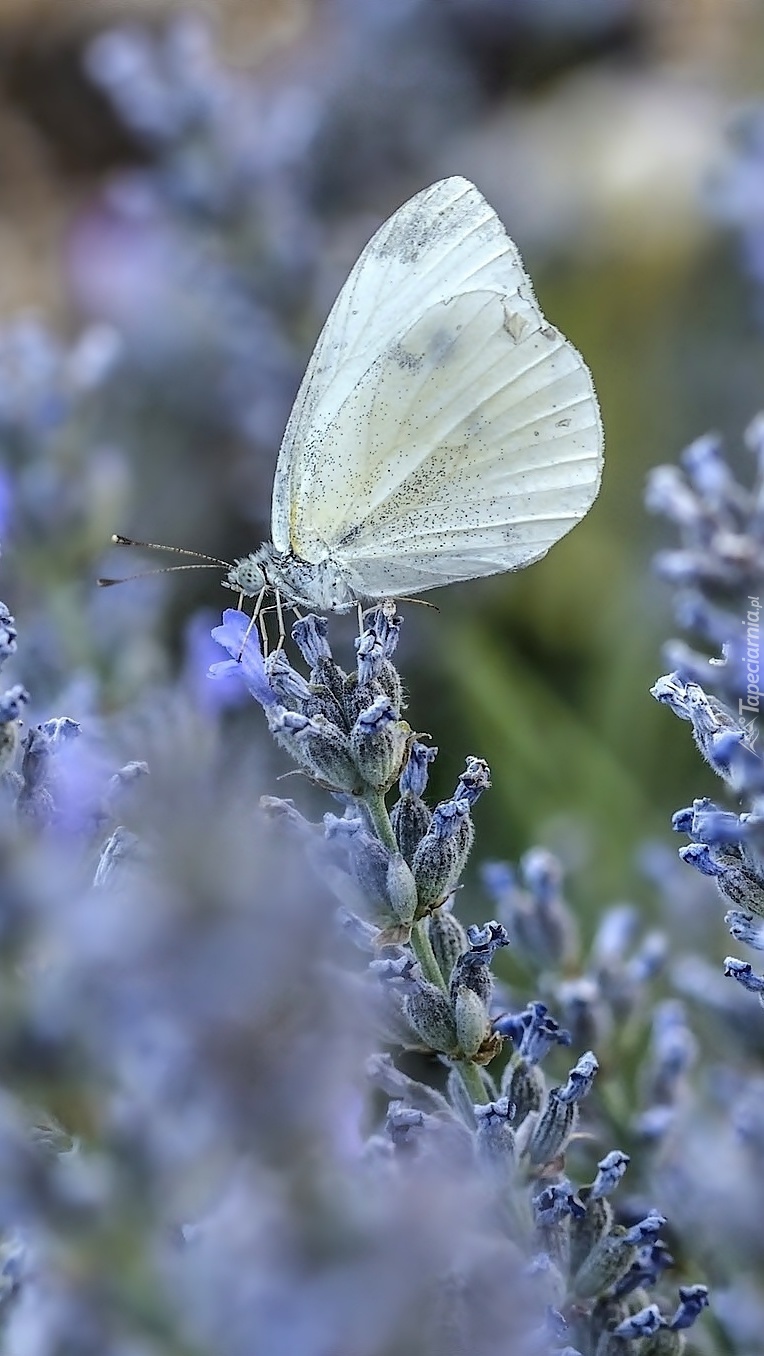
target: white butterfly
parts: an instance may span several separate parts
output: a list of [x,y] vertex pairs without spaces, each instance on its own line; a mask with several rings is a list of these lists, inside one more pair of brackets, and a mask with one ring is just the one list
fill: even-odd
[[362,601],[413,594],[452,582],[518,569],[538,559],[585,515],[597,495],[602,469],[603,431],[591,375],[579,352],[542,316],[516,248],[492,208],[470,182],[454,176],[419,192],[382,225],[363,251],[329,314],[298,392],[279,453],[272,498],[271,541],[231,567],[225,583],[250,597],[271,590],[289,604],[342,612]]

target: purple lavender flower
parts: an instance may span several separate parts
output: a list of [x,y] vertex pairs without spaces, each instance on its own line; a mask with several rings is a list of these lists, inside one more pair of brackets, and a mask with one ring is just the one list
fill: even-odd
[[251,619],[245,614],[234,609],[226,609],[223,614],[223,623],[212,630],[212,638],[230,654],[230,659],[213,664],[209,670],[209,678],[225,679],[236,673],[243,679],[251,695],[266,709],[277,704],[278,699],[269,682],[264,665],[257,626],[251,626]]

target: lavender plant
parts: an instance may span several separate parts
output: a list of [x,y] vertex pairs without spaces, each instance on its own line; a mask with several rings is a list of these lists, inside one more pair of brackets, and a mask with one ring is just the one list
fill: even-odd
[[[599,1063],[586,1049],[557,1083],[540,1066],[573,1039],[537,1000],[512,1013],[496,1000],[491,964],[510,942],[501,921],[464,929],[451,906],[473,839],[472,809],[490,781],[486,763],[470,757],[452,797],[431,809],[425,799],[428,767],[435,755],[405,721],[401,678],[392,662],[402,619],[387,605],[369,616],[352,674],[331,657],[326,619],[306,616],[292,634],[310,669],[306,678],[277,650],[264,659],[245,615],[228,610],[214,637],[231,655],[213,668],[217,681],[246,682],[279,746],[342,810],[310,825],[291,802],[269,797],[254,815],[245,771],[216,777],[219,754],[205,749],[197,714],[153,733],[151,773],[133,763],[105,777],[70,757],[82,742],[74,721],[57,717],[19,738],[19,715],[28,697],[16,684],[3,698],[3,925],[0,938],[5,1020],[0,1059],[3,1086],[0,1185],[3,1237],[2,1348],[6,1352],[182,1353],[294,1351],[588,1353],[683,1350],[684,1334],[707,1300],[704,1286],[682,1286],[673,1306],[650,1295],[666,1264],[662,1217],[653,1209],[623,1220],[611,1202],[629,1163],[620,1150],[601,1152],[592,1180],[576,1186],[568,1172]],[[548,924],[562,909],[554,866],[538,852],[522,868],[553,956],[568,954],[571,929]],[[2,661],[15,660],[17,628],[4,611]],[[506,1044],[512,1051],[499,1075],[491,1069]]]
[[[677,1312],[665,1316],[645,1291],[668,1263],[658,1236],[665,1220],[653,1210],[627,1227],[615,1222],[608,1199],[625,1173],[629,1156],[613,1149],[600,1160],[594,1182],[576,1192],[566,1174],[566,1151],[575,1135],[580,1103],[590,1090],[599,1065],[591,1049],[580,1056],[563,1084],[550,1087],[539,1066],[552,1049],[572,1040],[538,1000],[514,1014],[495,1011],[491,960],[510,941],[506,926],[495,920],[464,930],[451,907],[473,841],[472,808],[490,782],[486,763],[470,756],[452,796],[431,809],[424,800],[428,767],[438,751],[423,743],[403,718],[402,683],[392,663],[402,620],[387,604],[373,612],[357,644],[357,671],[348,675],[332,659],[326,620],[312,615],[296,622],[292,635],[310,669],[307,683],[278,650],[263,660],[256,635],[244,614],[229,610],[213,634],[231,657],[212,668],[212,677],[240,675],[264,710],[271,733],[304,772],[344,803],[344,815],[326,815],[322,826],[307,823],[292,803],[266,797],[267,813],[284,818],[342,902],[341,923],[360,950],[374,957],[355,983],[363,993],[372,985],[376,1030],[386,1044],[434,1057],[443,1068],[440,1090],[403,1075],[387,1054],[371,1061],[371,1077],[391,1099],[386,1124],[394,1152],[405,1144],[429,1155],[455,1139],[480,1177],[487,1166],[507,1240],[519,1251],[520,1275],[535,1278],[532,1289],[547,1306],[547,1318],[533,1313],[531,1331],[514,1330],[521,1350],[556,1350],[570,1339],[584,1352],[623,1350],[625,1341],[649,1336],[656,1351],[682,1350],[682,1334],[707,1302],[705,1286],[682,1287]],[[565,964],[575,949],[575,930],[560,894],[559,869],[548,853],[529,853],[522,870],[529,892],[521,904],[498,867],[488,877],[507,920],[536,964]],[[488,1070],[507,1041],[513,1050],[498,1080]],[[632,964],[632,990],[653,972],[649,962]],[[390,1144],[374,1133],[365,1151],[390,1157]],[[389,811],[385,800],[397,784],[398,797]],[[573,1013],[576,1001],[571,984],[568,999]]]

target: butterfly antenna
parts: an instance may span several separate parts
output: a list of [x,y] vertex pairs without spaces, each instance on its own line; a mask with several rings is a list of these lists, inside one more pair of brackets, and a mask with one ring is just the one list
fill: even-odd
[[153,543],[130,538],[120,534],[112,534],[111,541],[113,545],[135,547],[146,549],[165,551],[191,557],[201,561],[205,561],[225,569],[231,569],[231,564],[218,558],[199,552],[164,544]]
[[404,596],[396,598],[395,602],[409,603],[424,606],[433,610],[440,611],[440,608],[435,604],[427,600],[417,597],[408,597]]
[[159,574],[188,570],[212,568],[216,568],[221,562],[211,560],[203,563],[178,565],[142,571],[122,578],[115,578],[101,577],[96,580],[97,585],[104,588]]

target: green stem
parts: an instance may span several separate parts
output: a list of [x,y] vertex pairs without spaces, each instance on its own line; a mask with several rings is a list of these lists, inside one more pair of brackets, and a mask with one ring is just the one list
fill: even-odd
[[428,981],[443,991],[447,991],[446,982],[438,964],[427,932],[425,920],[421,919],[412,926],[411,945],[425,977]]
[[363,797],[364,803],[367,809],[378,837],[383,844],[393,853],[398,853],[398,846],[382,792],[369,789]]
[[457,1062],[455,1066],[461,1077],[468,1094],[474,1104],[486,1104],[489,1100],[489,1096],[481,1079],[478,1068],[474,1063],[463,1062]]

